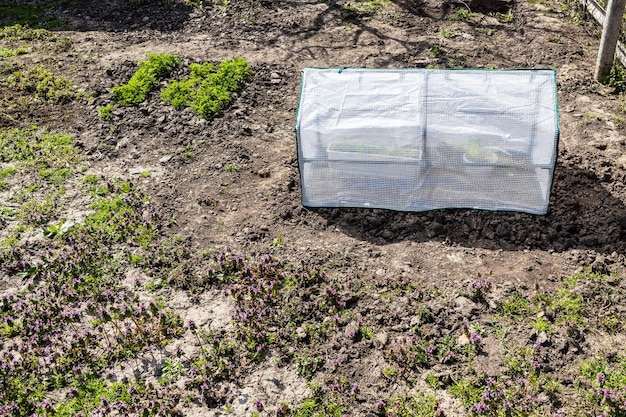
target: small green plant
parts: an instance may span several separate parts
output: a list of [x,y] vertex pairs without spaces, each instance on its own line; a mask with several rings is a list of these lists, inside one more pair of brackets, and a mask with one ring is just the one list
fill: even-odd
[[55,104],[66,104],[82,96],[79,92],[68,79],[62,76],[56,76],[47,68],[41,65],[36,65],[25,69],[19,69],[13,72],[6,79],[5,83],[10,87],[30,94],[39,99]]
[[55,35],[49,31],[44,29],[33,29],[30,27],[17,24],[0,27],[0,39],[11,41],[54,41],[57,39]]
[[74,223],[69,221],[63,221],[57,224],[52,223],[42,229],[45,237],[49,238],[53,238],[57,236],[62,235],[69,231],[74,225]]
[[213,0],[213,3],[214,9],[218,10],[221,14],[222,13],[226,12],[227,8],[228,8],[229,0]]
[[616,357],[612,362],[604,358],[600,359],[596,358],[589,359],[580,365],[580,372],[581,378],[584,383],[590,400],[596,415],[615,416],[621,416],[626,415],[626,404],[623,399],[626,394],[626,360],[622,357]]
[[203,0],[183,0],[184,2],[189,4],[198,9],[202,10],[203,6]]
[[380,415],[391,417],[438,417],[446,415],[439,407],[438,401],[433,395],[420,392],[411,396],[399,396],[388,405],[383,401],[379,401],[376,405],[377,410]]
[[189,107],[201,117],[210,120],[220,111],[226,107],[232,100],[232,94],[241,90],[250,79],[253,73],[251,69],[243,58],[235,58],[231,60],[222,62],[216,72],[211,63],[195,64],[190,64],[190,76],[182,81],[173,81],[160,93],[163,101],[178,109]]
[[440,57],[442,56],[444,52],[443,48],[437,45],[435,45],[427,50],[430,57],[435,59]]
[[549,321],[544,318],[546,317],[537,317],[531,324],[532,327],[535,328],[538,333],[544,332],[547,333],[553,333],[554,331],[553,327],[551,326]]
[[509,11],[509,12],[505,14],[501,13],[497,13],[496,15],[498,19],[499,22],[507,24],[513,22],[513,21],[515,17],[513,12]]
[[170,358],[166,358],[162,366],[161,371],[161,376],[158,382],[162,385],[167,385],[176,382],[181,376],[183,372],[183,365],[179,361]]
[[101,119],[105,121],[111,121],[113,106],[111,105],[106,105],[104,106],[100,106],[98,109],[98,114]]
[[455,34],[453,29],[451,28],[444,28],[437,32],[437,34],[445,38],[450,38],[454,36]]
[[465,20],[469,19],[470,15],[470,11],[468,9],[464,8],[460,8],[457,12],[456,17],[460,20]]
[[530,312],[530,304],[528,300],[516,291],[515,291],[503,299],[498,309],[498,313],[504,318],[509,318],[517,320],[523,320],[526,315]]
[[385,367],[381,372],[384,377],[388,379],[391,379],[398,374],[398,372],[395,368],[391,367]]
[[296,367],[296,373],[301,376],[308,380],[312,379],[312,378],[318,370],[320,370],[324,363],[324,359],[320,356],[310,357],[303,356],[296,354],[294,359]]
[[112,88],[113,98],[121,105],[125,106],[138,104],[146,100],[149,93],[157,86],[159,81],[169,75],[180,63],[180,59],[176,56],[165,53],[158,54],[148,53],[148,60],[139,63],[139,68],[133,75],[127,84]]
[[360,334],[364,339],[371,340],[375,339],[376,336],[374,331],[371,327],[362,325],[360,325],[358,329]]
[[425,380],[427,384],[431,389],[435,390],[441,388],[441,383],[439,380],[439,378],[431,373],[427,373]]
[[224,168],[225,172],[232,173],[238,172],[240,168],[237,164],[233,163],[227,163]]
[[272,246],[277,248],[282,246],[283,244],[283,238],[281,233],[278,233],[276,238],[272,241]]
[[619,64],[617,64],[612,67],[610,72],[604,80],[604,84],[609,86],[615,88],[616,92],[622,92],[626,91],[626,69]]
[[373,14],[381,10],[388,4],[388,0],[364,0],[356,2],[350,3],[346,5],[342,6],[342,10],[354,12],[359,12],[365,14]]
[[23,47],[19,48],[12,48],[0,47],[0,58],[4,58],[9,57],[20,55],[28,53],[28,49]]

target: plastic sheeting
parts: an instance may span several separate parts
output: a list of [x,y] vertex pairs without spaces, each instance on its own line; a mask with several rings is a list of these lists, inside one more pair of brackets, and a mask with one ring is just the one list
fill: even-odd
[[407,211],[421,211],[445,208],[466,208],[517,211],[539,214],[547,213],[558,145],[559,131],[555,72],[551,70],[459,70],[415,69],[394,70],[305,68],[302,73],[302,84],[296,127],[303,205],[310,207],[356,207],[379,208]]

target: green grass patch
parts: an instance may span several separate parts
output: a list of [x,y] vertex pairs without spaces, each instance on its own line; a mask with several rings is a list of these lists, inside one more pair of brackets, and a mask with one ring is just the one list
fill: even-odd
[[0,45],[0,58],[4,58],[11,57],[28,53],[28,49],[23,47],[19,48],[11,48],[1,47]]
[[[626,415],[626,404],[624,399],[626,396],[626,358],[622,356],[610,361],[606,358],[594,358],[587,360],[580,365],[580,373],[584,386],[587,390],[588,396],[591,406],[585,405],[589,408],[593,407],[595,412],[594,415],[617,416],[622,416]],[[588,409],[584,411],[592,411]]]
[[45,2],[41,3],[27,4],[14,2],[0,6],[0,25],[5,26],[19,25],[26,26],[37,29],[59,29],[64,23],[53,15],[53,11],[58,7],[59,3],[50,3]]
[[111,105],[105,105],[107,106],[102,106],[98,108],[98,114],[101,119],[105,121],[111,121],[113,106]]
[[18,24],[0,27],[0,39],[11,41],[40,41],[53,40],[57,39],[56,35],[45,29],[35,29]]
[[222,62],[216,71],[213,64],[209,63],[198,64],[192,63],[190,67],[190,76],[183,80],[171,82],[161,93],[161,98],[167,103],[178,109],[189,107],[202,118],[210,120],[219,112],[229,105],[232,100],[232,94],[241,90],[246,83],[250,81],[253,72],[243,57]]
[[341,6],[342,10],[350,12],[357,12],[365,14],[370,15],[382,10],[386,6],[390,4],[390,0],[358,0],[354,1],[347,2]]
[[379,402],[377,405],[378,411],[382,414],[388,417],[430,417],[445,416],[444,412],[439,407],[438,401],[433,395],[420,392],[411,396],[399,396],[389,404],[385,406],[384,402]]
[[47,68],[41,65],[36,65],[28,68],[20,68],[12,72],[6,79],[3,84],[7,86],[32,95],[36,98],[54,104],[67,104],[83,96],[72,84],[70,80],[63,76],[56,76]]
[[77,154],[74,147],[73,138],[69,135],[52,132],[47,132],[35,126],[25,129],[10,129],[0,130],[0,162],[6,162],[22,164],[26,163],[48,168],[62,168],[66,167],[70,164],[78,161]]
[[138,104],[146,100],[149,93],[156,88],[160,80],[168,76],[180,63],[180,59],[176,56],[167,53],[159,54],[148,53],[148,60],[139,63],[139,67],[127,84],[111,88],[113,98],[121,105],[125,106]]

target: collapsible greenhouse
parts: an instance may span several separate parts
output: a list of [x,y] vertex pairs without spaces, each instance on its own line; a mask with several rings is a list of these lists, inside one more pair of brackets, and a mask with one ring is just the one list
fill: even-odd
[[362,207],[412,211],[420,211],[444,208],[468,208],[518,211],[539,214],[547,212],[557,152],[559,133],[555,72],[551,70],[454,70],[422,69],[388,70],[305,68],[303,72],[301,92],[296,127],[303,205],[310,207]]

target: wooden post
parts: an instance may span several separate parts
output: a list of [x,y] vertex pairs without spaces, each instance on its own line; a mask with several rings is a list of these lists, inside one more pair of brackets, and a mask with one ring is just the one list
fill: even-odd
[[609,0],[607,7],[606,16],[604,20],[603,28],[599,51],[596,65],[595,78],[597,82],[603,82],[605,78],[610,72],[615,56],[615,51],[619,37],[621,24],[626,4],[626,0]]

